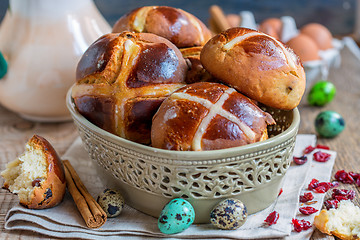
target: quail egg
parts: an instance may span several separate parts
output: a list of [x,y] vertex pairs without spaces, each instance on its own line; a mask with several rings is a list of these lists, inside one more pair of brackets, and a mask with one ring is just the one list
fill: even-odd
[[118,216],[121,212],[124,206],[124,200],[121,194],[118,190],[108,189],[106,189],[98,196],[97,201],[100,206],[104,210],[108,217],[114,217]]
[[210,217],[211,223],[216,227],[221,229],[230,230],[234,230],[238,228],[244,224],[246,220],[247,216],[247,211],[246,207],[241,201],[237,199],[230,198],[222,201],[216,206],[215,206],[211,212]]
[[183,199],[179,198],[175,198],[168,203],[163,209],[158,219],[158,225],[159,229],[162,233],[169,234],[173,234],[181,232],[188,228],[194,221],[195,217],[195,213],[194,209],[191,204],[187,201]]

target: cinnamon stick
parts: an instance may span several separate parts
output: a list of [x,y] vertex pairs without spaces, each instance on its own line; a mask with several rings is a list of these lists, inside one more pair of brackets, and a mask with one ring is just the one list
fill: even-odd
[[228,29],[231,27],[227,19],[222,10],[219,6],[215,5],[212,5],[209,10],[211,18],[211,22],[212,20],[215,26],[216,24],[216,28],[220,30],[218,31],[223,31]]
[[102,226],[107,220],[107,216],[104,211],[90,194],[84,185],[76,172],[68,160],[63,160],[64,167],[65,171],[65,176],[67,183],[67,187],[76,205],[86,224],[90,228],[98,228]]

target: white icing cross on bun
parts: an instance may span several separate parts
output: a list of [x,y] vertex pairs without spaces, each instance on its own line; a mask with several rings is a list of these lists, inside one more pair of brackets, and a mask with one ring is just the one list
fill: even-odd
[[289,52],[284,46],[283,44],[276,39],[269,35],[259,32],[253,31],[255,32],[250,32],[245,34],[241,36],[236,37],[224,45],[223,46],[222,48],[227,51],[228,50],[232,49],[235,45],[240,43],[245,40],[251,37],[258,36],[265,36],[271,39],[275,42],[277,43],[277,44],[281,49],[285,59],[290,67],[295,69],[296,67],[295,61],[292,56]]
[[220,115],[225,118],[236,123],[244,133],[249,139],[254,140],[255,138],[255,132],[231,113],[223,109],[222,107],[224,103],[229,97],[232,93],[237,91],[235,89],[229,88],[222,95],[216,103],[214,104],[208,100],[200,97],[190,95],[190,94],[178,92],[172,94],[170,98],[177,99],[184,99],[202,104],[204,106],[209,109],[209,112],[205,118],[203,118],[193,138],[192,145],[193,150],[198,151],[202,150],[201,144],[201,140],[203,135],[211,121],[216,115]]

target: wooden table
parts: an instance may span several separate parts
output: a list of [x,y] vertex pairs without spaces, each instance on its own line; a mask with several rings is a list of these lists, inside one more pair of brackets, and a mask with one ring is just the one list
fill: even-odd
[[[331,139],[319,139],[317,143],[327,145],[333,150],[337,151],[337,159],[333,170],[333,174],[340,169],[348,171],[360,172],[360,149],[359,145],[360,141],[359,127],[360,115],[360,61],[353,56],[351,52],[346,49],[342,51],[342,66],[338,69],[332,69],[330,73],[329,80],[335,84],[337,89],[337,94],[334,101],[322,108],[312,107],[307,104],[306,94],[299,107],[301,115],[301,125],[298,133],[304,133],[315,134],[314,119],[319,112],[326,110],[332,110],[336,111],[342,115],[346,122],[346,128],[338,137]],[[51,142],[61,156],[78,135],[75,127],[72,122],[60,123],[34,123],[23,119],[0,106],[0,170],[4,170],[6,163],[13,160],[24,151],[24,146],[27,141],[35,133],[43,136]],[[37,238],[44,239],[48,238],[35,233],[23,231],[15,232],[4,231],[4,218],[7,212],[18,200],[17,196],[13,195],[2,189],[0,192],[0,239],[32,239]],[[342,187],[355,190],[357,195],[353,202],[360,207],[360,188],[353,185],[343,185]],[[334,239],[315,230],[312,239]],[[2,186],[4,181],[1,177],[0,183]]]

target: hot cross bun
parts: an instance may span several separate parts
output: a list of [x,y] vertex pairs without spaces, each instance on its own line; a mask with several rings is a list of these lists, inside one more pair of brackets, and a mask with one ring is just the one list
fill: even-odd
[[205,69],[222,82],[229,85],[249,97],[271,107],[287,110],[295,108],[299,103],[305,90],[305,85],[306,81],[304,69],[297,55],[289,48],[274,38],[261,32],[245,28],[231,28],[215,36],[206,43],[202,50],[200,57],[201,62]]
[[113,26],[113,32],[131,31],[136,32],[143,32],[152,33],[166,38],[180,48],[198,46],[204,45],[211,37],[211,33],[204,23],[193,15],[183,10],[176,8],[165,6],[143,6],[145,7],[138,8],[120,18]]
[[5,179],[4,188],[18,195],[21,205],[31,209],[44,209],[54,207],[62,201],[66,190],[66,183],[64,169],[62,162],[51,144],[44,138],[36,135],[35,135],[27,142],[25,152],[13,161],[7,164],[6,169],[1,174],[4,179]]
[[276,123],[271,115],[263,111],[248,98],[238,92],[234,89],[218,83],[202,82],[187,85],[173,93],[163,102],[158,111],[154,116],[151,134],[152,146],[163,149],[189,151],[213,150],[239,146],[267,139],[267,125]]
[[150,144],[150,138],[151,120],[163,100],[174,91],[184,86],[187,69],[187,65],[180,51],[168,40],[156,35],[148,33],[139,33],[124,32],[120,33],[111,33],[103,36],[93,43],[84,54],[78,64],[76,72],[77,83],[72,90],[72,96],[78,111],[90,121],[101,128],[119,136],[139,143]]

